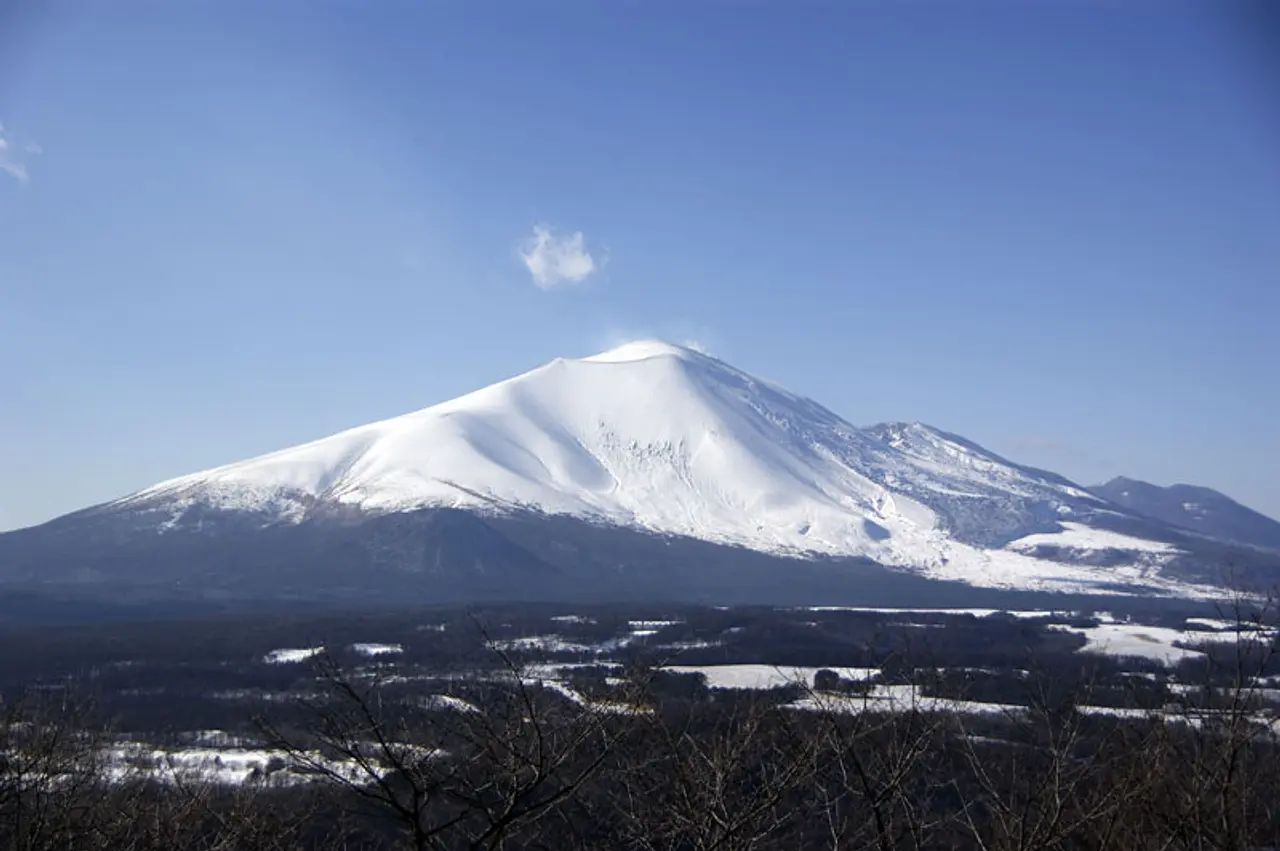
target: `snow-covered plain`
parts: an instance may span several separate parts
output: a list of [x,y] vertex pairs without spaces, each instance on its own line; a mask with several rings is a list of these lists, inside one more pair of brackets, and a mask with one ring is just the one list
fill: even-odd
[[1169,665],[1203,655],[1197,651],[1175,646],[1187,638],[1183,631],[1162,627],[1122,624],[1104,624],[1094,627],[1079,628],[1062,625],[1050,625],[1052,629],[1071,632],[1084,636],[1087,642],[1080,652],[1097,654],[1143,658]]
[[[818,404],[699,352],[655,341],[638,341],[583,359],[557,359],[537,369],[441,404],[281,451],[158,484],[105,508],[155,514],[158,529],[173,528],[192,507],[235,510],[260,515],[264,523],[297,523],[319,509],[336,505],[380,514],[440,505],[487,512],[533,510],[746,547],[777,554],[861,556],[932,577],[994,587],[1073,591],[1123,582],[1155,591],[1201,596],[1208,592],[1162,577],[1159,566],[1175,552],[1169,545],[1092,529],[1080,519],[1114,508],[1064,479],[1017,466],[953,435],[918,424],[856,428]],[[1131,562],[1105,567],[1047,560],[1025,551],[1039,543],[1079,549],[1119,549],[1133,554]],[[1071,521],[1057,531],[1023,535],[1012,542],[987,540],[1027,522],[1043,531],[1045,513]]]
[[788,705],[794,709],[851,714],[866,712],[947,712],[968,715],[997,714],[1015,714],[1025,712],[1025,707],[1015,705],[926,696],[918,685],[910,684],[878,684],[874,685],[865,695],[842,695],[818,693],[808,695]]
[[1086,643],[1081,652],[1105,655],[1139,657],[1172,666],[1185,659],[1193,659],[1204,655],[1196,646],[1208,644],[1233,644],[1239,640],[1247,643],[1256,640],[1271,642],[1277,637],[1275,630],[1262,630],[1251,633],[1239,633],[1235,631],[1175,629],[1166,627],[1119,623],[1105,623],[1091,627],[1076,627],[1059,624],[1048,625],[1050,629],[1072,632],[1085,637]]
[[989,608],[915,608],[891,607],[824,606],[807,606],[802,610],[815,612],[834,611],[897,614],[930,614],[953,615],[970,615],[981,618],[1000,613],[1021,619],[1031,619],[1047,617],[1064,614],[1054,610],[1009,610]]
[[[691,666],[671,665],[664,666],[664,670],[679,673],[695,673],[704,675],[706,685],[711,688],[738,689],[768,689],[790,685],[813,686],[813,676],[821,668],[800,666],[780,666],[761,664],[725,664],[721,665]],[[829,669],[836,672],[841,678],[861,681],[873,678],[881,672],[875,668],[860,668],[837,667]]]
[[[856,714],[868,712],[902,713],[906,712],[943,713],[962,715],[999,715],[1007,717],[1023,716],[1028,711],[1027,706],[928,696],[916,685],[877,684],[865,695],[810,694],[788,705],[790,709],[831,713]],[[1131,719],[1159,719],[1168,724],[1186,724],[1198,727],[1217,713],[1213,710],[1181,709],[1151,709],[1080,704],[1075,709],[1084,715],[1107,716]],[[1261,712],[1251,716],[1252,723],[1271,731],[1272,736],[1280,732],[1280,722]]]

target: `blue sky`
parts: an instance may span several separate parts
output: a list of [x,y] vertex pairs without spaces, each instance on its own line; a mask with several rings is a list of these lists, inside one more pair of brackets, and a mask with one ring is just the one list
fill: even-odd
[[0,529],[25,525],[183,473],[261,453],[443,400],[559,356],[583,355],[637,335],[698,342],[728,361],[814,397],[855,423],[919,419],[1087,483],[1115,475],[1209,485],[1280,516],[1280,106],[1271,22],[1234,3],[1106,2],[444,2],[326,0],[23,2],[0,11]]

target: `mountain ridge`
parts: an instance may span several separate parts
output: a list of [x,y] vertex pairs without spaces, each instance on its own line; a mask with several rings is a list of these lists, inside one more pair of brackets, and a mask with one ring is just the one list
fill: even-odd
[[1239,502],[1220,492],[1207,487],[1180,483],[1163,487],[1147,482],[1122,476],[1118,476],[1102,484],[1091,486],[1090,491],[1133,512],[1201,535],[1267,549],[1280,550],[1280,522]]
[[[606,537],[638,542],[620,529],[674,541],[698,541],[781,559],[779,565],[850,558],[936,580],[956,580],[984,587],[1048,590],[1115,587],[1203,595],[1204,566],[1187,572],[1189,536],[1159,521],[1143,518],[1056,474],[1016,464],[964,438],[920,423],[887,423],[859,429],[820,404],[701,352],[657,341],[638,341],[582,359],[560,358],[457,398],[289,448],[169,480],[15,536],[0,534],[0,574],[38,579],[41,547],[94,581],[109,581],[125,552],[151,565],[150,553],[163,551],[218,569],[197,551],[238,541],[230,550],[268,570],[293,571],[299,559],[325,560],[314,541],[335,539],[364,553],[350,564],[394,565],[417,576],[430,574],[420,553],[432,551],[453,569],[472,562],[494,577],[504,562],[533,570],[555,548],[527,533],[528,546],[511,547],[489,519],[476,526],[462,517],[544,518],[526,524],[572,529],[571,538],[596,537],[594,564],[627,569],[626,545],[611,553]],[[419,541],[387,552],[379,531],[394,527],[400,514]],[[682,543],[681,552],[706,551]]]

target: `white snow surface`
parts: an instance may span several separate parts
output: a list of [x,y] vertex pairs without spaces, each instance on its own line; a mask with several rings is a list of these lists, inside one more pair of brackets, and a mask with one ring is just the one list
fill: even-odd
[[1052,629],[1076,633],[1086,638],[1086,643],[1081,652],[1094,654],[1145,658],[1168,665],[1175,664],[1183,659],[1196,658],[1204,655],[1196,651],[1180,647],[1175,644],[1188,640],[1185,633],[1171,628],[1124,624],[1105,624],[1097,627],[1078,628],[1061,625],[1051,625]]
[[993,703],[927,696],[917,684],[890,684],[876,683],[866,695],[810,694],[788,705],[793,709],[846,714],[858,714],[866,712],[902,713],[907,712],[939,712],[972,715],[997,714],[1007,715],[1025,712],[1026,708],[1018,705]]
[[1100,550],[1113,549],[1157,553],[1175,553],[1177,549],[1168,543],[1148,540],[1104,529],[1093,528],[1076,522],[1062,522],[1062,531],[1051,533],[1038,533],[1025,536],[1005,545],[1008,550],[1025,550],[1044,545],[1068,549],[1087,550]]
[[[703,675],[708,688],[743,689],[768,689],[796,684],[807,686],[813,686],[813,677],[820,668],[801,666],[782,666],[763,664],[726,664],[697,666],[672,665],[664,666],[664,670],[680,673],[698,673]],[[880,674],[879,668],[830,667],[842,678],[861,681],[871,679]]]
[[268,664],[288,664],[301,662],[314,657],[324,652],[325,648],[321,646],[309,648],[283,648],[270,651],[264,656],[263,661]]
[[801,609],[805,611],[820,612],[828,611],[897,614],[971,615],[977,618],[984,618],[999,612],[1019,619],[1033,619],[1054,616],[1062,613],[1056,610],[1009,610],[989,608],[912,608],[890,607],[832,606],[808,606]]
[[[858,429],[814,402],[696,351],[655,341],[639,341],[584,359],[557,359],[534,370],[444,403],[263,456],[164,482],[115,503],[113,507],[158,510],[171,527],[192,506],[256,512],[268,523],[297,523],[321,506],[343,506],[377,514],[435,506],[497,512],[532,510],[741,546],[777,554],[861,556],[935,577],[994,587],[1070,590],[1122,580],[1182,594],[1185,589],[1160,577],[1150,542],[1127,539],[1137,552],[1131,570],[1049,562],[1011,548],[984,547],[958,541],[928,500],[1048,499],[1065,516],[1097,499],[1066,481],[1025,470],[948,434],[917,424]],[[1071,526],[1057,535],[1076,540],[1084,533]]]
[[436,710],[448,710],[467,713],[477,713],[481,711],[477,706],[461,698],[445,694],[432,694],[423,699],[424,708]]
[[[1141,657],[1168,665],[1203,656],[1203,652],[1192,648],[1202,645],[1262,642],[1269,643],[1275,640],[1276,630],[1270,629],[1239,633],[1234,631],[1178,629],[1138,624],[1106,623],[1092,627],[1075,627],[1053,623],[1048,628],[1076,633],[1085,637],[1086,643],[1080,652],[1118,656]],[[1187,619],[1189,623],[1205,619]]]
[[361,643],[355,643],[350,646],[350,650],[360,655],[371,657],[387,655],[393,655],[403,653],[403,646],[399,644]]

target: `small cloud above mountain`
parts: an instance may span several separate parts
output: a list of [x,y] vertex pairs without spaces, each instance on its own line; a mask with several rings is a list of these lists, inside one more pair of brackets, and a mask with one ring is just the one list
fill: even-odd
[[537,224],[533,229],[532,235],[520,241],[517,248],[519,258],[530,274],[535,285],[541,289],[548,290],[563,286],[581,284],[601,268],[603,261],[598,261],[587,249],[584,235],[580,230],[561,237],[551,225]]

